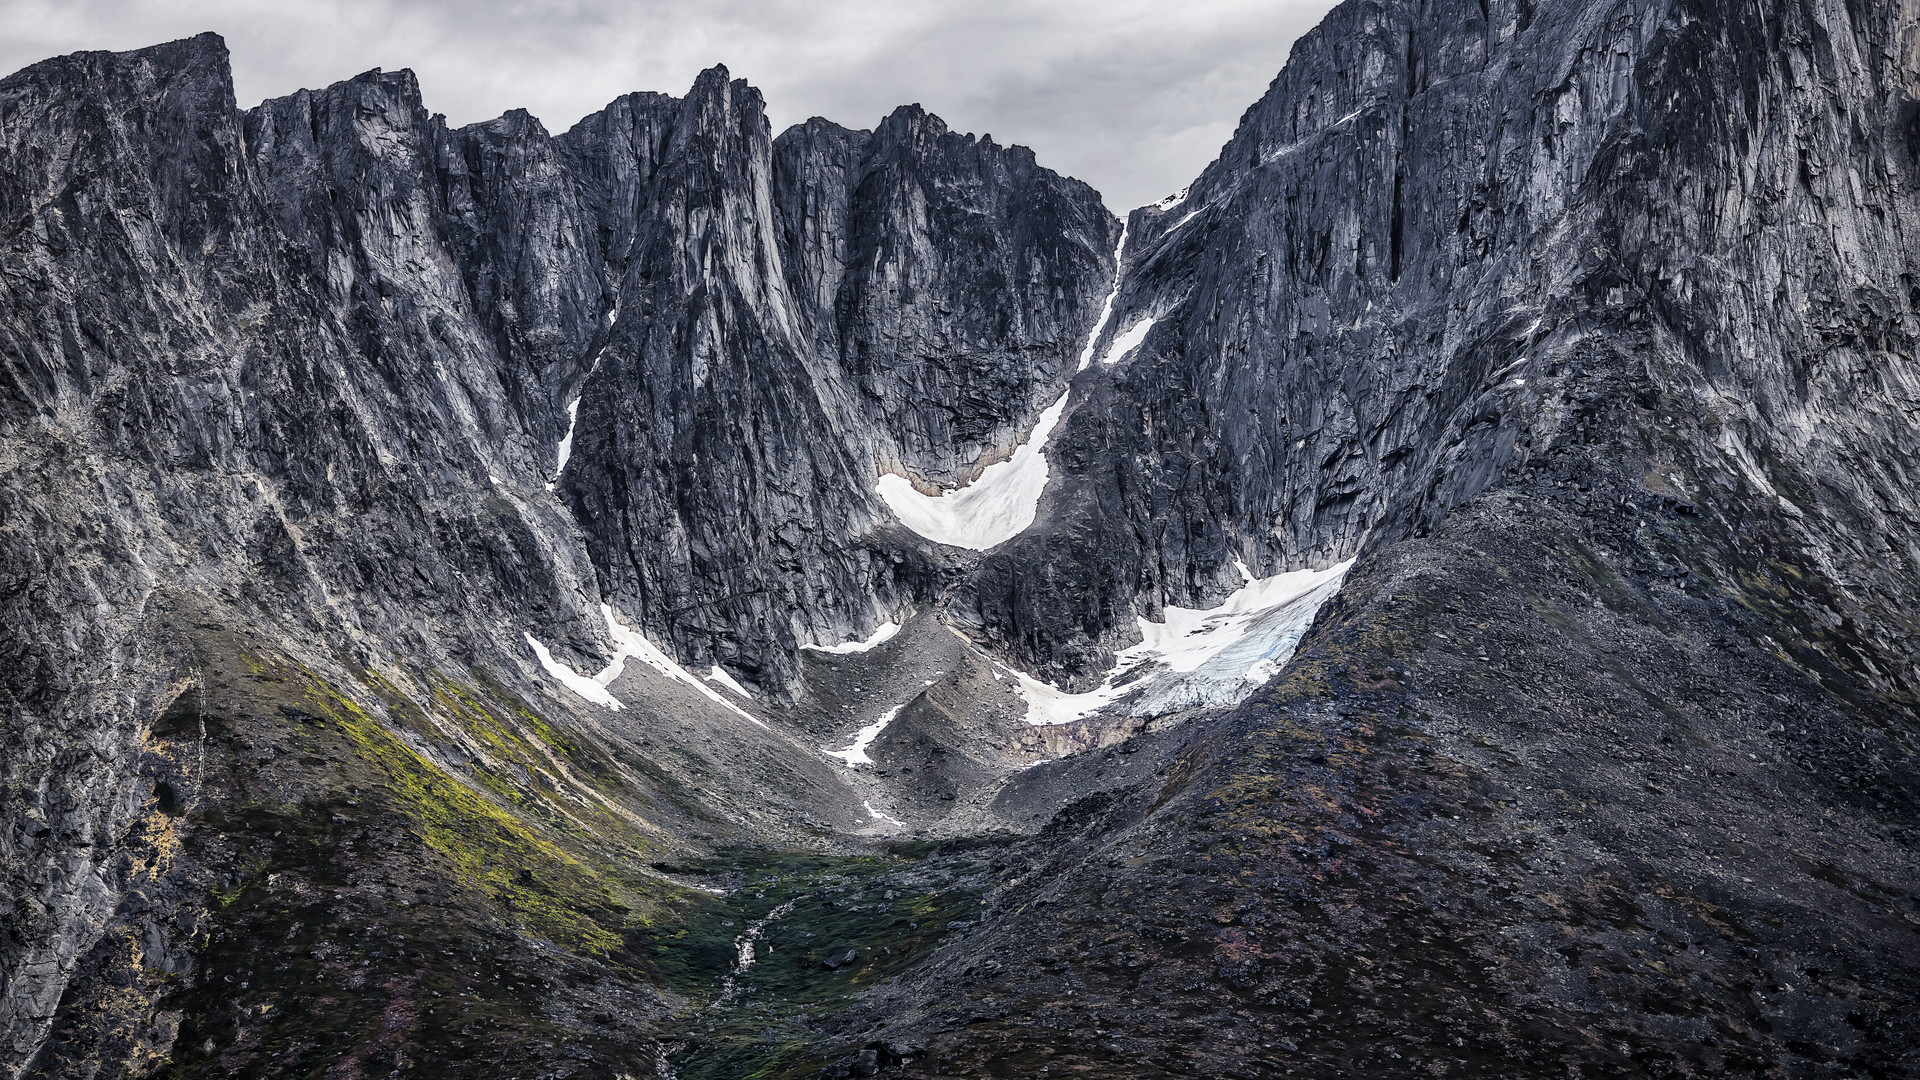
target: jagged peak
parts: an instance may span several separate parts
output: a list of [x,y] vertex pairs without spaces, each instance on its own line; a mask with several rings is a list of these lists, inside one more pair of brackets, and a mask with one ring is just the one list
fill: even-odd
[[0,79],[0,87],[25,81],[57,80],[74,74],[139,65],[183,74],[192,73],[215,80],[231,104],[233,99],[230,52],[222,35],[209,31],[175,40],[126,51],[84,50],[42,60]]
[[367,84],[376,86],[398,96],[406,103],[418,109],[424,110],[423,96],[416,73],[409,67],[390,72],[375,67],[335,86]]
[[512,137],[549,138],[549,133],[542,120],[524,108],[513,108],[494,118],[465,125],[459,130],[464,133],[484,133]]
[[919,103],[898,106],[886,116],[876,130],[878,134],[895,138],[915,139],[919,138],[933,140],[950,133],[950,129],[943,119],[927,110]]
[[732,80],[729,70],[723,64],[716,64],[701,71],[695,78],[683,100],[689,103],[701,103],[713,98],[723,102],[729,102],[737,85],[746,88],[745,80]]
[[873,133],[867,129],[852,129],[820,116],[814,116],[802,123],[792,125],[781,133],[775,140],[776,147],[788,146],[797,143],[809,145],[828,144],[839,144],[852,147],[856,153],[863,149],[871,140]]

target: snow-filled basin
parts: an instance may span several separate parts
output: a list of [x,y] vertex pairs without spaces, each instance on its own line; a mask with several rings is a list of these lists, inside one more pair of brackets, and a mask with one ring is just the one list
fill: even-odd
[[825,645],[811,644],[801,646],[804,650],[843,655],[866,652],[891,639],[902,629],[901,623],[890,620],[878,628],[868,639],[850,641],[829,646]]
[[1247,583],[1218,606],[1207,610],[1166,606],[1163,621],[1138,620],[1142,641],[1118,654],[1114,669],[1098,688],[1073,695],[1009,667],[1028,706],[1027,722],[1041,726],[1067,723],[1110,707],[1128,716],[1152,717],[1187,708],[1236,705],[1277,674],[1291,656],[1322,605],[1337,593],[1352,560],[1321,570],[1299,570],[1257,580],[1241,565]]
[[[1013,538],[1032,525],[1049,473],[1043,449],[1064,413],[1071,391],[1070,386],[1039,418],[1028,438],[1004,461],[988,466],[971,484],[932,496],[919,491],[907,477],[889,473],[878,477],[875,490],[903,524],[925,538],[952,546],[984,551]],[[1128,232],[1124,225],[1115,250],[1115,277],[1099,315],[1083,346],[1077,370],[1086,370],[1092,362],[1095,347],[1111,319],[1121,283]],[[1102,364],[1114,364],[1141,343],[1154,321],[1149,317],[1111,344]]]
[[988,466],[977,479],[964,487],[932,496],[919,492],[907,478],[891,473],[880,476],[875,489],[900,521],[919,535],[946,545],[984,551],[1015,537],[1032,524],[1049,475],[1043,447],[1065,410],[1069,393],[1065,393],[1041,415],[1031,434],[1007,460]]

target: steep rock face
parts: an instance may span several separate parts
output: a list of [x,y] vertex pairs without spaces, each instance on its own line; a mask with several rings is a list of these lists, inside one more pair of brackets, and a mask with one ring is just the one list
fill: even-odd
[[[848,240],[849,273],[834,311],[842,362],[861,392],[878,402],[883,425],[900,440],[899,463],[919,483],[943,486],[972,479],[982,468],[1001,458],[1027,425],[1003,419],[1004,403],[1017,403],[1021,422],[1053,401],[1071,374],[1079,345],[1089,329],[1080,297],[1104,287],[1105,250],[1087,250],[1087,243],[1111,245],[1115,230],[1086,204],[1079,185],[1037,167],[1031,151],[950,133],[938,118],[915,107],[899,109],[876,129],[868,145],[864,173],[847,193],[856,229]],[[932,321],[918,315],[925,308],[938,314]]]
[[[291,822],[375,790],[404,828],[384,842],[428,845],[431,873],[471,890],[475,867],[425,818],[461,806],[469,827],[518,835],[529,872],[574,874],[581,857],[525,831],[532,804],[565,821],[581,799],[612,816],[589,832],[594,866],[633,846],[725,827],[676,761],[657,766],[632,741],[646,737],[553,690],[523,642],[530,629],[575,667],[595,671],[614,651],[596,604],[608,599],[688,662],[723,657],[776,691],[789,688],[796,628],[832,640],[870,627],[913,595],[893,579],[870,489],[880,463],[901,457],[881,409],[858,400],[834,353],[809,344],[787,285],[770,136],[753,90],[710,72],[685,100],[634,94],[558,139],[522,113],[455,131],[425,111],[411,73],[378,73],[238,111],[221,42],[211,35],[135,53],[68,56],[0,81],[0,219],[5,220],[0,508],[5,716],[0,857],[14,902],[0,934],[0,1063],[138,1072],[168,1045],[180,1015],[156,1005],[206,941],[208,888],[248,879],[227,809],[265,799]],[[1024,181],[1074,207],[1052,219],[1084,233],[1044,246],[1072,263],[1038,273],[1061,328],[1009,320],[997,328],[999,347],[1061,355],[1094,318],[1116,224],[1089,189],[1028,168]],[[547,490],[579,396],[582,449],[630,448],[630,475],[568,469],[559,499]],[[778,781],[814,807],[847,797],[824,761]],[[320,715],[357,742],[287,757]],[[1026,402],[1012,398],[980,429],[1015,438]],[[349,830],[325,840],[339,866],[354,865]],[[517,745],[495,733],[447,735],[474,722],[519,730]],[[793,736],[769,734],[765,762],[794,754]],[[582,736],[563,742],[529,700]],[[542,932],[584,941],[571,915]],[[293,880],[325,870],[294,850]],[[846,227],[890,245],[887,223]],[[420,789],[454,793],[453,801],[407,802]],[[702,709],[667,693],[655,709]],[[818,522],[832,534],[791,542]]]
[[[1145,343],[1070,411],[1056,454],[1070,480],[1049,493],[1049,523],[989,558],[978,583],[980,618],[1016,650],[1060,671],[1093,665],[1132,613],[1220,591],[1237,556],[1255,567],[1325,563],[1440,521],[1452,505],[1534,461],[1558,440],[1591,438],[1595,365],[1624,372],[1655,414],[1648,444],[1680,442],[1712,472],[1729,505],[1777,505],[1776,492],[1810,515],[1797,523],[1844,580],[1901,582],[1857,591],[1858,618],[1894,635],[1903,620],[1872,596],[1906,594],[1917,566],[1897,462],[1913,441],[1909,360],[1912,204],[1906,12],[1788,5],[1776,11],[1703,4],[1449,7],[1344,4],[1310,35],[1219,157],[1179,202],[1135,211],[1122,295],[1106,338],[1153,317]],[[1644,342],[1601,361],[1583,350],[1627,333]],[[1064,565],[1082,586],[1065,592],[1040,578]]]
[[[137,912],[192,904],[191,871],[169,879],[163,859],[129,858],[125,846],[163,821],[153,776],[170,774],[172,751],[148,737],[154,720],[194,677],[191,655],[165,613],[190,596],[210,626],[250,626],[255,647],[276,642],[320,663],[346,652],[364,663],[398,654],[441,663],[527,619],[576,617],[552,602],[593,579],[584,555],[555,546],[564,529],[557,507],[486,494],[486,474],[527,472],[510,379],[495,375],[484,339],[467,319],[456,268],[427,245],[432,192],[406,185],[407,169],[378,170],[370,146],[400,158],[432,147],[383,142],[394,105],[411,101],[397,80],[365,80],[296,116],[267,170],[254,167],[219,39],[204,37],[134,54],[85,54],[40,65],[7,81],[6,481],[6,868],[22,902],[6,923],[4,1015],[9,1068],[37,1046],[73,967],[135,895]],[[162,973],[186,963],[186,929],[160,921],[118,964]],[[353,175],[339,203],[294,200],[289,176]],[[332,107],[367,137],[353,146],[306,141]],[[487,597],[468,605],[463,583],[485,580]],[[176,776],[169,789],[191,806],[194,787]]]
[[1920,983],[1912,946],[1916,816],[1913,454],[1916,395],[1915,11],[1911,5],[1687,0],[1650,4],[1420,4],[1354,0],[1299,42],[1285,71],[1184,199],[1135,211],[1110,340],[1154,317],[1139,351],[1083,381],[1051,453],[1062,469],[1034,530],[982,560],[968,614],[1009,647],[1064,674],[1099,668],[1135,612],[1222,590],[1233,557],[1263,567],[1362,556],[1287,676],[1232,715],[1183,740],[1171,768],[1128,784],[1122,754],[1074,766],[1104,784],[1005,862],[982,932],[919,975],[925,982],[846,1019],[849,1031],[925,1054],[904,1075],[975,1075],[1031,1065],[1128,1075],[1470,1073],[1494,1075],[1904,1075],[1920,1060],[1920,1033],[1900,1005]]
[[435,163],[445,215],[447,245],[461,270],[476,311],[494,338],[497,353],[521,367],[512,374],[527,390],[523,426],[540,441],[536,453],[542,462],[565,432],[552,402],[565,399],[583,374],[578,366],[605,337],[614,298],[608,295],[603,226],[593,207],[583,203],[571,161],[535,118],[516,110],[499,119],[441,135]]
[[[657,171],[629,195],[637,209],[618,287],[619,313],[582,391],[577,456],[563,482],[611,593],[702,664],[716,660],[774,692],[792,686],[796,645],[862,636],[917,597],[930,596],[932,570],[874,495],[872,477],[897,468],[928,484],[959,479],[1012,448],[1041,406],[1059,394],[1110,268],[1104,249],[1116,226],[1087,187],[1037,168],[1029,151],[953,134],[918,108],[898,111],[869,136],[817,120],[772,140],[757,92],[717,70],[704,76],[670,122]],[[618,122],[595,116],[575,132]]]
[[772,204],[772,139],[757,92],[715,70],[680,105],[658,167],[639,194],[610,347],[601,352],[582,392],[576,458],[562,480],[615,600],[687,646],[695,660],[710,661],[716,641],[739,636],[742,652],[726,658],[738,669],[777,688],[789,673],[796,621],[814,616],[820,633],[882,622],[875,604],[902,599],[854,541],[876,525],[860,444],[871,438],[830,361],[808,348],[787,283]]

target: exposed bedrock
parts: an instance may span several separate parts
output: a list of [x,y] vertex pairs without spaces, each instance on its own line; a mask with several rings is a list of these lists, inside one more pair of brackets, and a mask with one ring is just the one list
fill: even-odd
[[1286,69],[1182,200],[1133,212],[1121,294],[1104,338],[1154,319],[1142,345],[1072,403],[1050,456],[1060,477],[1043,500],[1042,525],[988,556],[971,590],[977,619],[1011,651],[1062,675],[1096,668],[1137,611],[1217,596],[1237,585],[1236,557],[1260,572],[1328,562],[1435,526],[1457,502],[1545,462],[1557,447],[1597,439],[1595,387],[1635,395],[1646,484],[1670,484],[1662,460],[1678,452],[1699,457],[1714,477],[1697,497],[1727,507],[1785,499],[1802,512],[1795,525],[1848,592],[1833,614],[1883,635],[1889,687],[1912,684],[1911,622],[1884,598],[1911,596],[1917,545],[1908,471],[1914,445],[1914,16],[1904,5],[1684,2],[1651,4],[1345,3],[1296,45]]
[[[562,482],[611,595],[662,628],[698,663],[714,658],[776,693],[790,688],[796,645],[862,635],[914,600],[936,596],[938,564],[901,541],[873,487],[880,471],[903,470],[925,484],[954,483],[1020,441],[1038,409],[1058,396],[1110,276],[1111,219],[1090,189],[1036,167],[1030,151],[954,134],[917,107],[898,110],[870,134],[815,120],[772,140],[757,91],[714,70],[680,103],[658,168],[635,197],[633,239],[616,261],[617,316],[583,386],[576,455]],[[611,121],[591,116],[562,141]]]
[[[171,820],[153,777],[195,753],[150,734],[157,717],[204,678],[208,641],[322,681],[384,679],[425,701],[440,678],[487,670],[523,692],[552,693],[522,639],[530,628],[576,668],[595,671],[614,653],[597,606],[604,599],[678,658],[705,671],[716,659],[778,698],[795,690],[797,643],[862,635],[937,586],[947,558],[886,525],[871,487],[883,465],[946,481],[1017,441],[1038,403],[1056,396],[1110,278],[1115,221],[1091,189],[1037,167],[1030,152],[952,133],[920,109],[903,110],[873,134],[812,126],[777,151],[755,91],[716,68],[683,99],[632,94],[557,139],[523,112],[458,130],[426,111],[411,72],[377,73],[238,110],[222,41],[208,35],[127,54],[87,53],[46,61],[0,83],[0,681],[6,705],[0,855],[12,895],[0,946],[0,1068],[14,1070],[40,1047],[75,970],[93,972],[74,1014],[125,1033],[107,999],[138,1012],[185,959],[194,919],[163,933],[145,912],[188,913],[205,894],[204,855],[168,864],[145,845]],[[116,1051],[136,1058],[169,1039],[162,1026]],[[553,493],[559,445],[581,448]],[[194,786],[176,777],[166,788],[194,808]]]
[[[1178,198],[1115,217],[1090,188],[908,106],[863,132],[815,119],[775,137],[757,91],[715,67],[682,96],[629,94],[556,136],[524,112],[455,130],[427,110],[412,74],[377,72],[240,110],[218,37],[46,61],[0,82],[0,1076],[257,1074],[278,1066],[386,1075],[428,1060],[451,1075],[819,1073],[1181,1075],[1369,1073],[1894,1076],[1913,1073],[1915,760],[1920,354],[1920,10],[1909,0],[1346,0],[1307,36],[1213,164]],[[965,483],[1002,519],[1033,524],[983,552],[932,542],[895,516],[877,481],[948,526]],[[1354,567],[1324,612],[1203,612],[1286,571]],[[1035,674],[1070,692],[1167,705],[1028,728]],[[1137,653],[1245,669],[1145,686],[1114,661],[1174,607]],[[1306,629],[1299,661],[1234,653]]]

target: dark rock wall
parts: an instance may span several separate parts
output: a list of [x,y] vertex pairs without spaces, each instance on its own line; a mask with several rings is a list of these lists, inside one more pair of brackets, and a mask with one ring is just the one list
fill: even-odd
[[[33,1047],[76,960],[135,892],[163,911],[175,903],[164,884],[129,892],[142,869],[120,846],[154,810],[148,727],[194,673],[157,613],[185,594],[215,605],[220,624],[310,656],[476,658],[517,623],[567,627],[594,578],[590,563],[563,543],[564,517],[542,501],[491,492],[487,476],[535,476],[517,405],[525,388],[496,364],[456,266],[439,243],[433,151],[409,76],[371,77],[244,116],[234,107],[223,45],[210,35],[132,54],[84,54],[39,65],[0,84],[6,118],[5,447],[4,507],[5,863],[18,903],[4,925],[5,1032],[10,1065]],[[170,968],[176,943],[160,928],[146,946],[155,971]]]
[[1060,673],[1098,666],[1136,612],[1208,597],[1235,583],[1234,557],[1266,571],[1349,558],[1365,544],[1421,532],[1564,437],[1592,436],[1594,368],[1587,343],[1633,341],[1600,362],[1642,398],[1649,484],[1675,452],[1698,459],[1728,511],[1789,500],[1798,527],[1844,580],[1885,584],[1853,592],[1851,617],[1881,627],[1890,658],[1905,654],[1903,618],[1874,595],[1910,595],[1917,563],[1903,466],[1913,444],[1913,182],[1910,14],[1884,4],[1433,4],[1345,3],[1296,45],[1290,63],[1179,205],[1134,211],[1123,290],[1108,338],[1149,314],[1159,319],[1143,346],[1071,408],[1054,459],[1069,479],[1049,489],[1041,527],[986,557],[972,597],[976,618],[1007,646]]
[[[1204,723],[1152,779],[1085,798],[1005,860],[981,930],[846,1026],[919,1055],[903,1076],[985,1075],[1020,1067],[1123,1075],[1912,1075],[1920,1050],[1907,1002],[1916,988],[1915,523],[1910,479],[1916,422],[1916,12],[1912,5],[1781,2],[1438,4],[1354,1],[1301,41],[1281,77],[1181,205],[1135,210],[1115,333],[1149,312],[1160,320],[1132,361],[1078,385],[1039,527],[982,561],[973,613],[1004,643],[1064,672],[1091,665],[1137,611],[1222,591],[1234,556],[1266,569],[1360,557],[1284,677],[1231,715]],[[1146,739],[1075,767],[1115,775],[1161,746]]]
[[[895,568],[918,553],[874,532],[885,516],[870,491],[881,463],[924,459],[934,470],[1016,440],[1063,373],[1110,280],[1113,220],[1090,189],[1034,167],[1030,154],[960,137],[886,143],[888,184],[927,195],[928,219],[888,215],[853,193],[881,166],[849,132],[844,201],[808,231],[783,221],[776,151],[756,92],[716,68],[683,99],[632,94],[556,139],[524,112],[454,131],[426,111],[411,72],[373,74],[237,110],[222,42],[209,35],[135,53],[78,53],[0,81],[0,684],[7,716],[0,738],[0,859],[15,903],[0,925],[0,1058],[10,1070],[37,1046],[74,968],[132,893],[128,837],[156,815],[146,729],[195,673],[159,610],[212,610],[201,629],[246,630],[248,646],[333,672],[388,659],[451,672],[487,668],[523,685],[540,677],[520,639],[531,629],[577,667],[595,671],[610,654],[594,605],[607,598],[691,663],[720,658],[776,694],[792,690],[795,642],[864,633],[913,598]],[[867,304],[925,342],[972,341],[982,357],[1022,356],[1016,396],[981,397],[976,356],[951,381],[933,373],[944,357],[920,348],[911,361],[949,398],[924,409],[994,408],[970,428],[913,419],[898,392],[862,389],[888,366],[885,339],[839,302],[851,252],[940,249],[982,244],[1014,291],[989,312],[910,293]],[[579,396],[577,452],[554,498],[555,450]],[[858,377],[842,367],[841,338],[868,341]],[[959,229],[946,221],[977,202],[1000,216]],[[150,941],[156,971],[177,945]],[[817,283],[798,300],[787,270]],[[142,904],[170,910],[181,897],[151,894]]]
[[[1014,447],[1037,412],[1060,393],[1112,269],[1104,245],[1118,228],[1089,188],[1038,168],[1029,151],[953,134],[918,108],[898,111],[869,136],[815,120],[773,140],[758,93],[718,68],[702,77],[668,122],[657,169],[642,183],[605,166],[587,168],[581,186],[620,185],[588,196],[632,234],[620,261],[617,317],[583,387],[576,458],[563,483],[610,593],[703,665],[714,658],[776,693],[792,686],[795,645],[863,634],[916,596],[914,556],[874,532],[892,519],[872,490],[878,472],[897,467],[926,482],[954,481]],[[623,121],[591,116],[562,141]]]
[[[1098,292],[1118,225],[1085,201],[1084,186],[1037,167],[1031,151],[950,133],[942,122],[916,106],[897,109],[871,136],[868,168],[850,196],[856,228],[849,237],[849,270],[836,313],[842,362],[862,393],[877,400],[884,425],[900,440],[900,462],[915,479],[945,485],[970,479],[1023,437],[1026,417],[1050,405],[1065,384],[1090,326],[1083,299],[1090,285]],[[1010,422],[1002,402],[1021,407]]]

